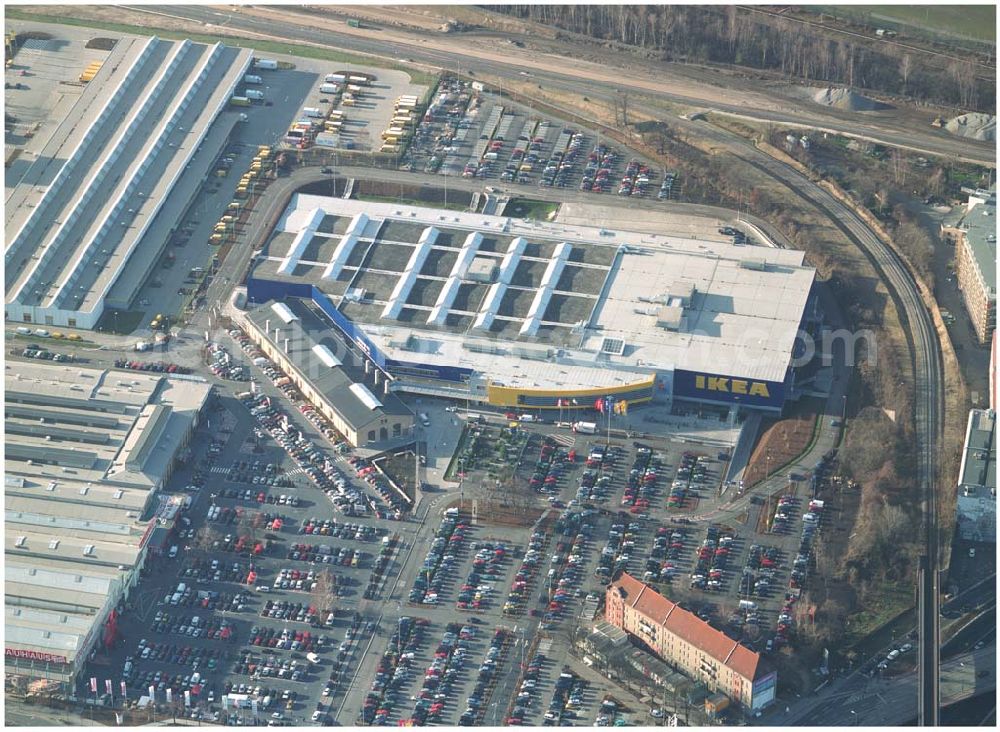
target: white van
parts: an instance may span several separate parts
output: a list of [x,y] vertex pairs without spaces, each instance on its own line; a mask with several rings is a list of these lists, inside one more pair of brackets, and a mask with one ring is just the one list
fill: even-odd
[[418,418],[421,424],[425,427],[430,426],[430,419],[426,413],[419,413]]
[[32,330],[29,328],[21,326],[16,328],[16,333],[20,335],[24,335],[29,336],[32,334]]
[[50,333],[44,329],[36,329],[33,333],[34,336],[39,337],[46,338],[50,337]]
[[178,553],[178,547],[177,545],[173,545],[170,549],[168,555],[171,558],[176,558],[176,557]]

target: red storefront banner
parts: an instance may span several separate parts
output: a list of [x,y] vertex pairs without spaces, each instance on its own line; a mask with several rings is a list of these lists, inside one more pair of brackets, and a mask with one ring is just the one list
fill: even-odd
[[63,663],[67,663],[67,658],[63,656],[20,649],[5,648],[5,657],[10,657],[47,662]]

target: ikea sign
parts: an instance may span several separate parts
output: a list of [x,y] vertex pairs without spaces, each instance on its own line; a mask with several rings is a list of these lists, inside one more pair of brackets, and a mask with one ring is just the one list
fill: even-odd
[[784,384],[780,382],[762,381],[717,374],[713,374],[676,370],[674,374],[673,394],[674,398],[729,403],[737,403],[750,406],[781,409],[784,399]]
[[701,390],[725,392],[735,394],[747,394],[767,398],[771,397],[767,383],[726,377],[710,376],[698,374],[695,378],[695,388]]

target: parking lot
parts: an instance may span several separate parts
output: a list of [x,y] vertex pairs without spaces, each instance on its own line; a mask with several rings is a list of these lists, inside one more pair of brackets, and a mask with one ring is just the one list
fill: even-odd
[[625,197],[653,197],[664,201],[681,196],[682,184],[675,172],[660,170],[647,161],[629,157],[592,131],[568,128],[562,123],[487,92],[476,91],[470,83],[445,78],[439,87],[402,160],[402,169],[539,187],[571,187],[596,194],[607,193]]

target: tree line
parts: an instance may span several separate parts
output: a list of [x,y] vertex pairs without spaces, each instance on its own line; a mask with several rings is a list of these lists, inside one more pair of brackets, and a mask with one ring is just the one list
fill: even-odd
[[774,72],[805,81],[860,88],[968,110],[990,111],[995,105],[994,81],[977,78],[973,60],[943,62],[939,57],[926,57],[892,45],[874,46],[862,40],[829,37],[824,32],[785,18],[751,14],[734,6],[628,5],[516,5],[490,6],[492,10],[604,41],[612,41],[658,52],[664,61],[727,64]]

